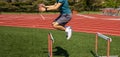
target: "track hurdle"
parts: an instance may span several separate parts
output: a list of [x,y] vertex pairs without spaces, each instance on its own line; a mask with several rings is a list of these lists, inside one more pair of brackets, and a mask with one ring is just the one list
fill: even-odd
[[106,40],[107,40],[107,49],[106,54],[107,52],[107,57],[110,57],[110,42],[112,42],[112,39],[111,38],[100,33],[96,33],[95,46],[95,50],[97,57],[99,57],[98,54],[98,37],[102,38]]
[[52,50],[52,46],[54,42],[54,39],[51,32],[50,34],[49,32],[48,37],[48,57],[53,57]]

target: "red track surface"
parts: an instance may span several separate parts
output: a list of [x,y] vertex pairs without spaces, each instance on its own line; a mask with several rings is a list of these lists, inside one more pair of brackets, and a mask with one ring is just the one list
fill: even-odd
[[[90,15],[86,15],[76,14],[78,15],[74,15],[72,19],[67,25],[68,25],[72,26],[73,30],[79,32],[95,33],[98,32],[105,34],[120,36],[120,17],[111,16],[97,15],[94,14]],[[15,14],[17,15],[13,14],[4,14],[0,15],[0,26],[9,26],[22,27],[37,28],[53,29],[51,25],[52,21],[59,15],[57,14],[46,14],[42,15],[46,18],[44,19],[42,18],[40,14]]]

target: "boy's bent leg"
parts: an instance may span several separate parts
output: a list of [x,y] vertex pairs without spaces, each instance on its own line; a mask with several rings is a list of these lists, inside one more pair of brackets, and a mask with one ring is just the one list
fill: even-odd
[[67,33],[66,37],[67,35],[67,40],[69,40],[71,38],[72,34],[72,30],[70,26],[65,27],[61,25],[58,24],[60,23],[54,22],[52,23],[54,28],[56,29],[65,31]]
[[52,24],[54,28],[60,30],[65,31],[65,27],[61,25],[58,24],[60,23],[54,22]]

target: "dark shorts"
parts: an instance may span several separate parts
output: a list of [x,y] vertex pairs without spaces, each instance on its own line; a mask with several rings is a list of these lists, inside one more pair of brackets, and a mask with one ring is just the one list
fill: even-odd
[[56,18],[53,22],[55,22],[60,23],[58,24],[64,26],[72,19],[72,15],[70,14],[62,14]]

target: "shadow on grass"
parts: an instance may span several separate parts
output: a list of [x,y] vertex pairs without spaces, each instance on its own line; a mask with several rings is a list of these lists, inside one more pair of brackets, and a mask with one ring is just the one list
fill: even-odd
[[53,55],[58,56],[62,56],[69,57],[69,56],[68,52],[64,49],[58,46],[54,48],[57,49],[54,53],[53,51]]
[[95,57],[99,57],[96,53],[91,50],[90,53]]

